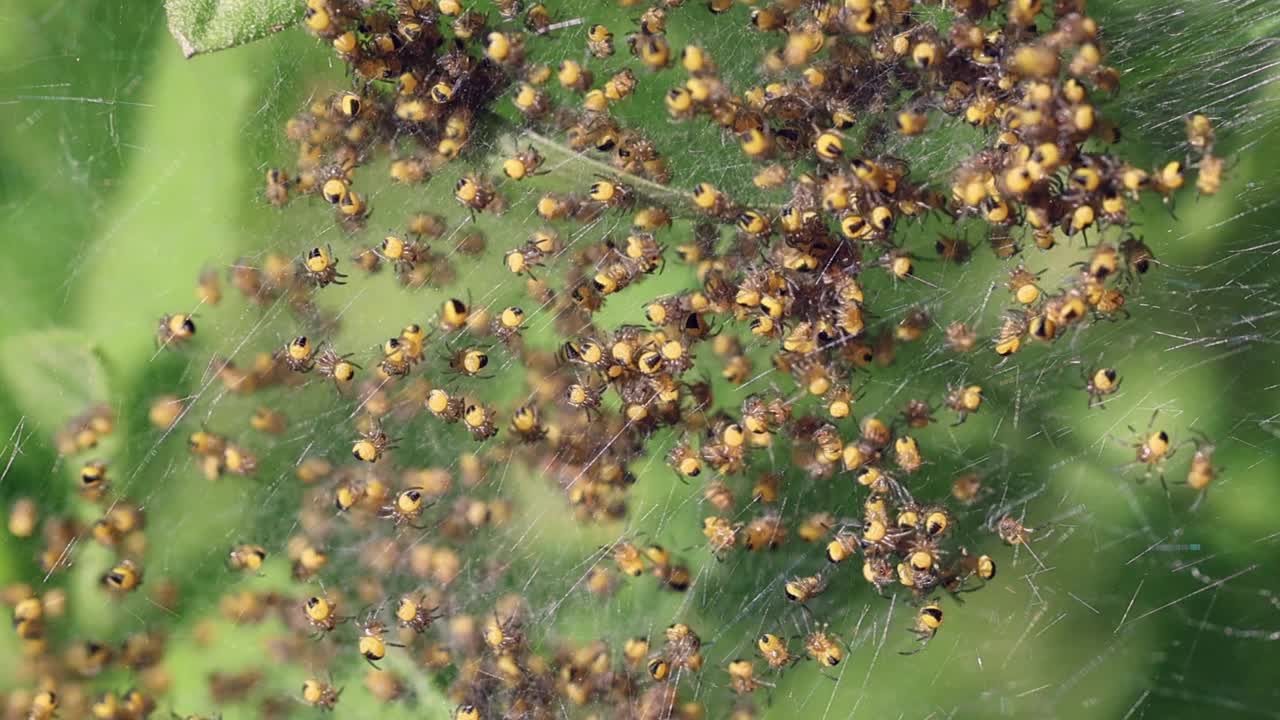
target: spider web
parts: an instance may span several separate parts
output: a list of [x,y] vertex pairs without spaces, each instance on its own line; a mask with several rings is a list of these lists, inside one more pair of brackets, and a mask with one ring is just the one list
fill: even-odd
[[[837,569],[826,592],[802,612],[783,598],[782,583],[825,566],[820,547],[793,540],[773,554],[738,552],[718,563],[704,547],[702,488],[679,482],[662,459],[681,436],[661,432],[640,464],[625,523],[578,524],[540,469],[490,462],[478,483],[468,487],[458,458],[487,448],[428,416],[397,424],[396,468],[444,467],[455,486],[428,516],[437,521],[457,511],[459,498],[507,499],[515,511],[509,522],[458,545],[457,611],[485,617],[504,594],[524,597],[535,647],[660,636],[673,621],[690,623],[705,639],[706,669],[679,677],[681,693],[723,718],[735,704],[723,668],[732,658],[751,657],[760,632],[797,637],[824,623],[847,644],[847,661],[823,673],[806,661],[775,677],[754,699],[762,717],[956,716],[1157,717],[1207,711],[1280,717],[1271,671],[1280,626],[1274,572],[1277,457],[1280,308],[1276,181],[1267,153],[1277,146],[1278,8],[1268,2],[1166,3],[1118,0],[1094,5],[1112,60],[1123,72],[1122,91],[1104,110],[1127,131],[1121,150],[1143,167],[1187,155],[1182,118],[1197,111],[1213,117],[1229,171],[1221,195],[1144,204],[1137,229],[1159,261],[1130,294],[1126,321],[1093,324],[1001,363],[943,350],[941,328],[958,319],[992,333],[1007,302],[1001,283],[1019,261],[1057,281],[1088,253],[1076,243],[1003,261],[979,246],[968,265],[921,261],[916,281],[867,283],[884,328],[924,306],[933,326],[920,342],[899,345],[895,365],[859,376],[855,415],[890,419],[912,398],[937,401],[950,383],[978,382],[988,394],[982,411],[956,427],[945,417],[918,435],[928,464],[910,490],[923,501],[951,503],[963,545],[997,559],[999,575],[960,604],[944,598],[945,625],[924,651],[907,658],[913,609],[905,596],[878,598],[853,568]],[[282,301],[255,307],[229,289],[219,307],[192,307],[189,287],[200,270],[331,244],[352,281],[319,294],[343,325],[329,340],[369,366],[379,343],[409,322],[432,323],[444,298],[460,297],[476,308],[526,307],[531,345],[555,347],[551,308],[535,308],[498,258],[542,225],[533,207],[542,192],[583,188],[601,169],[514,125],[478,140],[467,164],[493,173],[498,159],[532,142],[547,155],[549,174],[526,187],[502,186],[510,207],[502,217],[468,215],[445,192],[467,167],[445,170],[422,189],[367,182],[374,213],[367,229],[348,238],[317,202],[297,201],[278,213],[260,199],[262,171],[292,159],[280,131],[287,116],[348,82],[312,39],[294,31],[266,43],[183,65],[163,32],[162,14],[119,2],[20,8],[0,15],[6,34],[53,39],[48,53],[21,42],[0,78],[0,112],[15,132],[5,141],[0,207],[15,262],[5,262],[6,333],[55,325],[77,328],[102,348],[120,428],[101,452],[111,454],[118,492],[145,507],[149,517],[148,584],[176,583],[178,603],[139,598],[107,604],[93,584],[113,555],[85,540],[68,571],[47,577],[28,566],[36,545],[5,538],[6,579],[69,590],[68,639],[119,640],[145,628],[166,628],[173,690],[160,708],[251,718],[259,706],[210,698],[209,672],[262,672],[254,697],[293,698],[304,677],[319,675],[345,688],[339,715],[374,706],[352,638],[298,652],[297,665],[276,665],[265,647],[280,625],[240,625],[219,613],[220,598],[244,589],[308,592],[288,579],[287,542],[306,528],[298,510],[316,499],[294,476],[304,457],[345,458],[361,401],[319,383],[245,398],[226,391],[216,377],[215,354],[245,365],[303,331]],[[32,495],[46,512],[93,514],[61,490],[79,467],[51,451],[53,423],[41,422],[19,387],[0,407],[11,428],[0,491],[8,501]],[[383,598],[361,599],[357,579],[393,537],[405,546],[447,545],[429,529],[336,527],[325,538],[332,565],[312,584],[344,595],[353,614],[422,584],[403,552],[384,575]],[[387,272],[367,278],[345,260],[422,210],[445,216],[447,231],[431,245],[449,258],[456,277],[444,287],[404,292]],[[663,135],[680,191],[705,180],[731,191],[748,187],[752,167],[718,134],[680,125]],[[585,591],[592,569],[611,566],[607,548],[622,539],[660,542],[691,566],[695,582],[685,595],[662,590],[652,578],[617,578],[618,592],[604,600]],[[761,43],[740,14],[715,24],[693,3],[671,15],[671,43],[704,42],[732,82],[751,83]],[[857,514],[861,500],[841,475],[826,483],[806,481],[783,449],[754,461],[748,475],[782,472],[784,492],[777,508],[790,527],[812,511]],[[205,481],[183,445],[200,426],[226,434],[260,457],[256,476]],[[643,301],[694,285],[692,271],[671,261],[664,272],[609,298],[598,326],[643,322]],[[445,713],[445,674],[419,671],[406,653],[392,649],[385,664],[413,692],[385,716]],[[952,135],[901,141],[894,149],[918,168],[949,169],[976,149],[974,138]],[[744,386],[723,384],[707,352],[696,370],[715,378],[716,405],[735,411],[749,393],[793,389],[761,358]],[[200,341],[190,352],[155,353],[146,337],[160,313],[195,309]],[[509,409],[526,390],[518,363],[499,347],[494,378],[462,386]],[[1133,464],[1135,439],[1150,427],[1168,430],[1177,449],[1164,469],[1169,490]],[[1212,441],[1221,475],[1202,499],[1180,485],[1199,432]],[[178,391],[191,405],[175,431],[151,431],[144,416],[152,397]],[[1115,366],[1125,380],[1103,409],[1087,409],[1081,370]],[[262,577],[234,575],[224,568],[229,546],[256,541],[273,555]],[[608,214],[591,224],[562,226],[571,248],[626,232],[627,219]],[[640,122],[670,84],[668,74],[642,80],[627,119]],[[628,27],[632,11],[568,3],[556,14]],[[279,437],[254,433],[245,420],[261,404],[284,411],[290,424]],[[969,508],[949,502],[951,480],[978,472],[984,489]],[[537,60],[581,59],[583,27],[575,27]],[[1032,529],[1027,545],[1008,548],[993,531],[1006,514]],[[906,240],[915,249],[956,230],[936,222]],[[182,106],[195,101],[225,108],[227,122]],[[464,240],[478,230],[487,240],[482,256],[466,254]],[[109,672],[94,687],[124,689],[127,676]],[[740,501],[734,517],[747,521],[767,508]],[[361,179],[386,177],[386,160],[361,171]],[[668,244],[691,230],[683,219],[666,236]],[[30,681],[15,669],[1,676],[5,685]]]

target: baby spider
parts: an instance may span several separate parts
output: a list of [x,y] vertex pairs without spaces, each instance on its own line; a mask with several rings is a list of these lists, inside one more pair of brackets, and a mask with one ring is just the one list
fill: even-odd
[[313,678],[305,681],[302,687],[302,700],[308,705],[325,710],[332,710],[338,701],[342,691],[325,682]]
[[227,558],[227,564],[230,569],[238,571],[259,572],[267,556],[267,551],[260,546],[249,544],[240,544],[232,548]]
[[444,615],[436,605],[428,606],[422,597],[414,595],[405,595],[400,599],[396,612],[396,617],[400,626],[412,629],[415,633],[422,633]]
[[727,669],[730,680],[730,687],[737,694],[751,694],[761,686],[774,687],[772,683],[761,680],[756,676],[753,660],[735,659],[728,664]]
[[702,640],[698,634],[688,625],[684,623],[676,623],[669,626],[664,632],[666,640],[665,656],[675,668],[696,670],[701,667],[703,658],[700,652]]
[[1114,368],[1105,367],[1096,369],[1091,373],[1086,370],[1082,370],[1085,382],[1084,388],[1088,396],[1088,408],[1101,407],[1105,404],[1105,398],[1117,392],[1122,380]]
[[580,381],[572,384],[565,391],[565,402],[572,407],[584,410],[589,414],[600,405],[604,392],[604,388]]
[[914,625],[910,630],[915,636],[921,647],[908,651],[899,651],[903,655],[911,655],[923,650],[936,634],[943,620],[943,613],[938,604],[934,601],[918,610]]
[[590,199],[612,209],[624,209],[630,207],[635,204],[636,196],[634,189],[627,185],[599,176],[599,180],[588,187],[588,195]]
[[945,402],[946,406],[957,413],[957,419],[953,426],[963,424],[969,415],[977,412],[980,408],[983,401],[983,391],[981,386],[977,385],[962,386],[950,387]]
[[408,374],[414,362],[411,355],[412,346],[400,338],[393,337],[384,342],[382,347],[383,357],[378,366],[379,373],[386,377],[402,377]]
[[365,432],[353,443],[352,454],[355,459],[370,463],[375,463],[380,459],[385,451],[394,447],[394,441],[378,428],[374,427]]
[[192,316],[188,314],[179,313],[165,315],[160,319],[156,335],[158,344],[161,348],[178,347],[195,335],[196,329]]
[[911,588],[917,598],[921,597],[939,584],[940,557],[942,553],[935,543],[927,541],[913,541],[908,543],[904,557],[904,562],[899,563],[895,569],[900,583],[905,586]]
[[512,273],[518,275],[528,275],[532,277],[531,269],[536,266],[540,266],[545,258],[545,255],[534,243],[530,242],[506,252],[503,257],[504,266]]
[[397,494],[392,502],[382,508],[380,517],[393,519],[396,525],[406,524],[416,529],[426,529],[413,524],[432,503],[427,503],[423,488],[417,487],[410,487]]
[[451,424],[460,420],[466,407],[466,400],[460,396],[454,395],[440,388],[434,388],[429,392],[425,402],[426,408],[436,416]]
[[316,632],[317,639],[334,630],[337,625],[351,619],[337,615],[337,604],[322,596],[313,596],[305,601],[302,608],[307,621]]
[[498,431],[495,422],[497,414],[495,410],[479,402],[471,402],[465,406],[462,415],[462,422],[474,439],[482,441],[494,436]]
[[303,278],[321,289],[330,284],[344,284],[342,280],[346,275],[337,271],[336,266],[338,262],[332,253],[331,248],[327,247],[314,247],[306,252],[301,259],[300,274]]
[[926,427],[935,420],[932,413],[932,409],[927,401],[917,399],[909,401],[901,414],[901,418],[907,427],[917,429]]
[[316,369],[322,377],[332,378],[335,384],[340,388],[347,387],[355,375],[355,372],[360,366],[348,360],[351,354],[340,355],[331,348],[326,348],[316,357],[315,364]]
[[1148,480],[1154,472],[1158,474],[1167,494],[1168,487],[1164,477],[1164,466],[1177,450],[1167,432],[1161,429],[1154,429],[1154,424],[1159,410],[1153,412],[1145,433],[1140,433],[1130,425],[1129,429],[1135,436],[1133,441],[1129,446],[1135,451],[1135,460],[1123,467],[1126,469],[1138,465],[1147,467],[1138,482]]
[[1119,250],[1123,257],[1130,278],[1147,273],[1153,264],[1158,263],[1151,250],[1143,241],[1135,237],[1130,236],[1121,243]]
[[525,314],[522,308],[515,306],[511,306],[504,309],[491,323],[490,330],[495,335],[503,342],[509,344],[518,343],[520,336],[521,328],[525,319]]
[[[1031,535],[1037,532],[1036,528],[1026,527],[1019,519],[1009,515],[1004,515],[996,523],[994,530],[1003,542],[1016,548],[1020,547],[1026,549],[1033,559],[1042,569],[1045,565],[1031,548],[1029,541]],[[1048,537],[1047,533],[1041,537]]]
[[702,474],[703,464],[698,451],[685,439],[676,444],[667,456],[667,462],[679,475],[682,481],[686,478],[695,478]]
[[708,544],[713,555],[718,561],[724,561],[726,554],[738,544],[741,527],[741,523],[734,523],[725,518],[716,516],[709,516],[704,519],[703,535],[707,538]]
[[494,202],[496,195],[491,183],[487,178],[473,173],[460,178],[455,186],[455,200],[473,212],[486,210]]
[[[994,578],[997,570],[995,562],[989,555],[972,556],[963,547],[959,557],[943,574],[939,582],[957,602],[962,602],[959,595],[981,589],[986,583]],[[972,584],[968,581],[973,578],[977,578],[977,584]]]
[[500,655],[508,653],[520,647],[524,642],[525,638],[520,617],[514,614],[502,620],[495,611],[490,619],[486,621],[482,631],[482,636],[485,643],[494,653]]
[[519,181],[533,175],[544,174],[538,171],[545,160],[534,147],[530,146],[524,150],[517,152],[514,156],[504,161],[503,166],[503,171],[505,175],[513,180]]
[[101,584],[109,591],[115,594],[121,594],[134,591],[142,584],[143,572],[142,568],[131,560],[125,559],[101,576]]
[[1030,535],[1034,533],[1035,529],[1025,527],[1020,520],[1010,515],[1005,515],[997,522],[996,531],[1003,542],[1011,546],[1026,545]]
[[448,366],[455,372],[470,377],[479,377],[486,378],[492,376],[481,376],[480,373],[489,365],[489,356],[485,349],[477,347],[468,347],[460,350],[453,351],[447,356]]
[[756,647],[772,670],[779,670],[795,663],[802,659],[797,655],[792,653],[787,646],[786,640],[776,634],[766,633],[757,638]]
[[809,656],[821,665],[827,667],[834,667],[840,663],[844,656],[844,650],[836,636],[826,633],[826,624],[819,629],[814,631],[807,635],[804,641],[804,647]]
[[292,371],[302,373],[310,372],[315,366],[314,346],[306,336],[298,336],[289,342],[278,355]]
[[803,608],[807,602],[822,593],[826,588],[827,584],[825,579],[819,575],[795,577],[785,583],[783,588],[785,597],[790,601],[797,603]]
[[428,251],[426,247],[413,240],[407,241],[398,236],[388,235],[384,239],[378,251],[374,251],[375,256],[392,263],[397,271],[403,273],[408,273],[427,257]]
[[1207,436],[1202,433],[1196,432],[1197,437],[1189,441],[1193,444],[1195,449],[1190,464],[1186,478],[1182,483],[1188,487],[1199,492],[1199,496],[1191,508],[1196,508],[1203,499],[1210,485],[1215,481],[1221,469],[1214,466],[1213,459],[1215,448]]
[[362,626],[358,640],[358,651],[374,670],[381,670],[376,663],[385,657],[387,647],[405,647],[401,644],[387,641],[384,636],[387,630],[385,624],[371,613]]

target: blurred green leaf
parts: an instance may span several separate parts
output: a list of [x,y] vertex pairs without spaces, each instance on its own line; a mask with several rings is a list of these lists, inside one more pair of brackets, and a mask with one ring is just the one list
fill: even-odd
[[[238,201],[255,195],[243,185],[257,172],[240,172],[251,163],[245,158],[242,143],[237,142],[246,109],[258,101],[259,87],[247,70],[256,65],[266,67],[272,50],[268,43],[191,65],[172,55],[161,55],[152,70],[148,100],[176,103],[172,111],[148,114],[138,126],[151,145],[173,149],[166,153],[139,153],[120,180],[108,208],[114,222],[102,228],[92,263],[86,266],[70,302],[78,308],[72,317],[100,342],[103,356],[115,371],[132,382],[139,371],[173,353],[158,353],[149,339],[158,318],[167,313],[196,311],[198,327],[206,331],[190,288],[214,248],[233,256],[241,242]],[[180,234],[184,237],[184,252],[155,252],[157,239]],[[123,277],[132,277],[147,288],[145,296],[116,292]],[[189,208],[187,198],[205,197],[199,208]],[[214,114],[201,109],[210,107],[220,108]]]
[[301,20],[305,5],[297,0],[166,0],[165,4],[170,32],[178,42],[186,57],[224,49],[254,41],[289,27]]
[[0,374],[18,410],[41,426],[53,428],[90,406],[108,401],[108,377],[106,368],[96,350],[83,334],[68,329],[56,328],[29,332],[8,338],[0,346]]

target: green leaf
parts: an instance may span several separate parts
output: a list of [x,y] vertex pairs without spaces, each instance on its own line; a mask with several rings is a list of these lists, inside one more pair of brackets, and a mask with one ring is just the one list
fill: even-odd
[[81,333],[62,328],[33,331],[8,338],[0,345],[0,377],[19,411],[44,428],[52,430],[86,409],[108,401],[108,376],[106,368],[94,346]]
[[170,32],[178,42],[185,56],[189,58],[197,54],[221,50],[254,41],[294,25],[301,20],[305,7],[299,0],[165,0]]
[[[246,111],[259,101],[260,88],[248,70],[254,67],[269,68],[262,82],[274,82],[273,42],[236,51],[189,64],[172,54],[161,54],[149,75],[148,102],[170,97],[177,104],[170,112],[149,114],[140,120],[138,132],[152,142],[174,149],[172,153],[138,153],[120,178],[105,212],[116,221],[102,228],[97,242],[104,250],[83,270],[71,299],[76,323],[100,343],[102,355],[119,376],[132,382],[147,365],[173,355],[169,352],[158,355],[152,338],[157,320],[166,313],[195,311],[192,284],[212,255],[225,262],[239,251],[243,226],[236,199],[255,196],[243,185],[259,174],[237,172],[250,163],[240,131]],[[137,294],[116,292],[122,277],[144,278],[145,291]],[[153,252],[158,238],[182,236],[182,244],[172,246],[173,252]],[[185,199],[196,196],[206,198],[194,209]],[[197,112],[200,107],[217,107],[219,113]],[[199,313],[196,321],[202,332],[208,329]]]

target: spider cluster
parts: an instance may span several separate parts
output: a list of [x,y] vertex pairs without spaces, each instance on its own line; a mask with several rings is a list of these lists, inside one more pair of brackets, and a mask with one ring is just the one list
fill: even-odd
[[[1098,108],[1121,84],[1106,59],[1099,27],[1079,0],[942,3],[950,22],[940,31],[912,0],[652,1],[625,32],[535,1],[306,0],[304,25],[350,69],[350,87],[318,96],[284,126],[297,158],[266,172],[264,200],[277,208],[299,201],[331,209],[342,236],[329,243],[233,260],[225,282],[264,313],[281,302],[299,327],[238,361],[210,355],[207,373],[225,393],[255,401],[241,429],[203,427],[177,393],[155,397],[147,414],[158,437],[180,428],[195,478],[242,483],[286,454],[299,488],[286,539],[237,538],[218,554],[237,577],[288,574],[273,591],[235,583],[217,602],[220,622],[269,627],[271,659],[308,668],[309,679],[287,699],[260,692],[255,673],[209,676],[219,706],[261,694],[260,715],[278,717],[297,701],[328,711],[346,701],[323,669],[367,662],[366,689],[380,701],[410,701],[402,666],[438,677],[458,720],[561,717],[569,706],[601,718],[703,718],[694,677],[716,660],[690,624],[674,623],[658,638],[564,640],[516,587],[528,588],[504,535],[525,496],[491,479],[519,467],[563,496],[565,516],[587,524],[628,520],[633,485],[671,480],[671,492],[701,503],[705,555],[678,557],[653,539],[610,542],[579,583],[594,600],[629,591],[627,578],[653,575],[661,592],[688,593],[706,572],[787,552],[812,565],[781,581],[776,600],[807,625],[798,645],[773,632],[757,637],[754,656],[725,664],[732,717],[754,717],[756,691],[803,658],[832,669],[849,653],[834,617],[810,624],[843,574],[859,575],[880,594],[903,593],[916,608],[910,631],[924,646],[942,627],[941,594],[955,599],[995,579],[996,561],[959,543],[964,516],[921,490],[940,444],[935,409],[964,422],[992,401],[970,376],[945,377],[946,394],[913,393],[900,415],[884,420],[866,408],[858,377],[937,351],[978,357],[980,332],[945,302],[894,304],[884,298],[934,286],[930,263],[965,264],[974,256],[968,233],[980,233],[998,258],[1087,247],[1058,279],[1021,258],[1002,283],[1010,299],[988,346],[993,365],[1127,315],[1126,300],[1160,264],[1130,214],[1145,195],[1172,204],[1192,168],[1177,160],[1141,168],[1118,154],[1116,127]],[[4,593],[22,649],[38,676],[33,690],[10,703],[19,717],[147,718],[166,686],[163,631],[130,636],[119,649],[96,642],[67,648],[50,629],[65,613],[67,590],[18,586]],[[85,537],[111,553],[99,587],[114,603],[142,591],[160,608],[174,607],[178,585],[147,565],[146,515],[105,458],[80,459],[76,487],[96,520],[50,515],[29,499],[10,508],[10,531],[42,540],[37,562],[50,575],[68,566]],[[519,277],[526,303],[500,308],[460,291],[368,348],[339,347],[342,312],[323,303],[392,269],[401,292],[453,286],[463,265]],[[493,239],[422,211],[365,240],[377,186],[363,168],[387,159],[389,183],[445,186],[465,224],[510,210],[531,186],[530,232]],[[659,97],[671,122],[710,130],[751,170],[739,188],[684,172],[678,151],[632,121],[642,97]],[[740,84],[701,43],[672,47],[667,27],[738,24],[762,50],[758,72]],[[979,147],[943,173],[926,172],[895,153],[960,123],[973,127]],[[566,192],[538,190],[547,142],[571,149],[606,171]],[[1200,194],[1218,192],[1223,170],[1210,120],[1198,115],[1186,120]],[[95,407],[71,419],[54,439],[61,454],[80,456],[114,431],[114,412]],[[341,453],[279,441],[303,420],[291,399],[319,391],[336,407],[306,427],[341,436]],[[190,313],[168,313],[152,328],[162,350],[197,357],[211,332]],[[1160,475],[1178,444],[1151,427],[1130,448],[1147,475]],[[490,173],[478,150],[505,112],[525,137]],[[1122,384],[1116,368],[1094,367],[1083,374],[1088,407],[1104,406]],[[1201,492],[1216,479],[1212,443],[1196,441],[1185,484]],[[91,695],[84,681],[116,665],[136,674],[141,689]],[[857,512],[814,502],[812,488],[841,483],[852,489]],[[224,302],[219,273],[208,269],[196,282],[196,301],[211,308]],[[958,505],[982,497],[979,475],[964,474],[950,488]],[[1008,516],[992,529],[1008,544],[1025,545],[1032,531]],[[663,295],[650,290],[670,261],[690,280]],[[604,322],[602,309],[632,308],[626,322]],[[555,50],[562,31],[582,52]],[[548,333],[525,332],[535,316]]]

